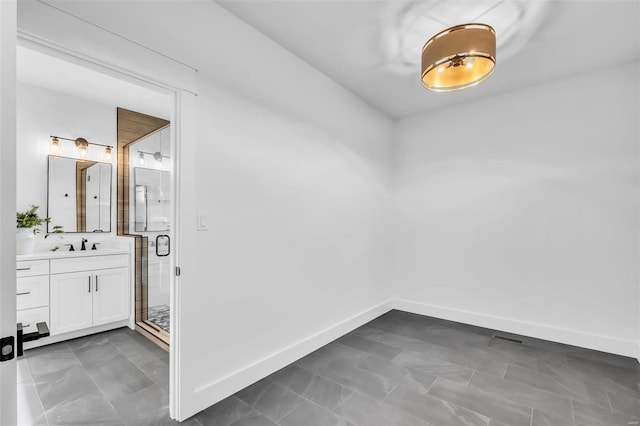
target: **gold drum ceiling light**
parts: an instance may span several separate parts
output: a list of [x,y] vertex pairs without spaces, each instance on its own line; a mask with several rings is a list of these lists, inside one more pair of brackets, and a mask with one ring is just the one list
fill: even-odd
[[435,35],[424,45],[422,53],[422,81],[425,88],[438,92],[455,91],[473,86],[483,81],[490,76],[494,69],[496,61],[496,37],[494,29],[489,25],[477,23],[470,23],[452,27]]

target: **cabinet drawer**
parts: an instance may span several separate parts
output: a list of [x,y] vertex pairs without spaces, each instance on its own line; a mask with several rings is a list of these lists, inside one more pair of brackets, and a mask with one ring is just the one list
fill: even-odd
[[17,311],[17,322],[21,322],[23,326],[23,334],[26,334],[37,331],[36,323],[41,322],[45,322],[49,325],[49,307],[39,307],[41,308],[26,309]]
[[53,259],[51,261],[51,274],[86,271],[124,267],[128,267],[129,257],[126,253],[119,255],[90,256],[75,258]]
[[45,275],[49,274],[49,260],[44,260],[22,261],[16,261],[16,275],[19,279],[19,277],[25,277],[30,276]]
[[44,276],[26,277],[17,278],[16,289],[17,287],[17,308],[18,310],[49,306],[49,275],[42,275]]

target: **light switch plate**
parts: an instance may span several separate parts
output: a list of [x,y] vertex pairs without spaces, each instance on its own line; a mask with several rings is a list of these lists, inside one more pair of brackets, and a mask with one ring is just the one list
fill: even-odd
[[206,212],[198,212],[197,217],[197,230],[200,231],[207,231],[208,229],[208,213]]

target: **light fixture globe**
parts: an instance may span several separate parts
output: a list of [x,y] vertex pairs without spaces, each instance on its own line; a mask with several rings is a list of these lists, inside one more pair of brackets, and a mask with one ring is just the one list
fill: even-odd
[[489,25],[477,23],[470,23],[452,27],[435,35],[424,45],[422,53],[422,80],[424,87],[432,91],[443,92],[459,90],[473,86],[487,79],[494,69],[496,61],[496,38],[494,29]]
[[78,149],[78,154],[79,158],[83,159],[87,158],[89,143],[85,138],[80,137],[80,138],[75,139],[75,144]]

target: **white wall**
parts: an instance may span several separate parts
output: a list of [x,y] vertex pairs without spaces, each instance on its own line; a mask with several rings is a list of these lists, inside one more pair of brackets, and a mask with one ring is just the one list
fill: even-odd
[[193,253],[198,268],[195,280],[181,286],[183,300],[189,300],[188,308],[181,313],[184,326],[192,329],[206,321],[210,324],[208,339],[182,339],[183,365],[189,365],[197,375],[183,375],[192,384],[197,408],[217,401],[383,313],[390,297],[388,261],[390,181],[390,145],[393,130],[390,120],[299,59],[233,18],[223,37],[241,37],[251,48],[244,53],[271,68],[252,85],[271,86],[249,94],[248,86],[237,88],[232,84],[221,85],[213,79],[217,74],[199,72],[197,105],[199,138],[196,163],[196,208],[209,214],[210,231],[198,232],[195,250],[184,250],[183,256]]
[[638,336],[638,167],[639,109],[638,64],[608,69],[605,82],[601,71],[529,88],[456,107],[404,119],[397,124],[397,175],[394,219],[396,227],[394,297],[401,299],[397,306],[408,310],[633,356]]
[[[38,213],[43,218],[47,213],[47,177],[50,134],[71,139],[82,137],[91,142],[115,146],[117,142],[117,123],[115,106],[105,105],[36,86],[19,82],[17,88],[17,175],[17,210],[22,211],[28,209],[32,204],[40,206]],[[115,235],[116,211],[116,175],[117,151],[114,147],[113,154],[112,179],[111,231],[108,235],[82,234],[65,234],[63,243],[78,244],[83,235],[91,241],[101,240],[110,235]],[[73,142],[61,141],[63,145],[61,156],[75,157],[75,147]],[[59,236],[54,236],[47,241],[43,241],[43,234],[39,234],[39,245],[45,249],[56,244],[60,244]],[[91,145],[88,159],[95,160],[101,159],[104,148]]]
[[[211,340],[196,342],[182,349],[190,364],[202,369],[195,387],[204,389],[233,372],[276,354],[361,313],[366,313],[367,320],[379,315],[382,311],[368,312],[389,299],[388,246],[388,174],[377,165],[386,162],[383,146],[390,138],[390,123],[346,98],[333,119],[339,124],[351,122],[348,131],[328,130],[288,114],[273,111],[218,87],[200,86],[199,111],[201,138],[207,142],[199,145],[197,171],[198,210],[209,212],[210,230],[198,234],[196,258],[201,267],[198,284],[192,283],[194,295],[185,314],[187,324],[210,323]],[[284,353],[272,370],[305,354],[297,351],[291,355]],[[343,97],[341,89],[326,83],[318,92],[330,90]],[[311,344],[327,343],[326,336]],[[268,370],[261,370],[254,378],[262,377]],[[241,388],[246,382],[229,385]],[[304,79],[307,75],[300,73],[295,78]]]

